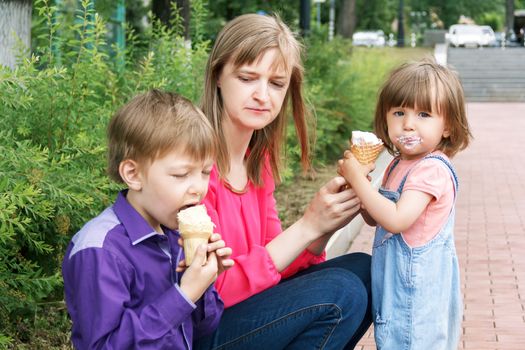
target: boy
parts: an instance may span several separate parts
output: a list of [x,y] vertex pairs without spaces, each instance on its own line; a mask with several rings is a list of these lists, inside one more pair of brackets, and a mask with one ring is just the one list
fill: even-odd
[[[207,247],[203,245],[198,248],[194,261],[182,274],[185,267],[179,240],[177,214],[179,210],[199,203],[206,193],[216,149],[214,132],[202,112],[186,99],[174,94],[154,90],[131,99],[113,118],[108,128],[108,171],[111,178],[126,185],[127,189],[120,192],[114,204],[84,226],[72,239],[65,254],[62,268],[67,307],[73,323],[72,342],[79,349],[95,348],[136,349],[143,348],[166,349],[191,349],[193,339],[214,330],[223,311],[223,304],[212,284],[220,272],[232,266],[231,251],[218,234],[213,234]],[[204,264],[207,250],[209,259]]]

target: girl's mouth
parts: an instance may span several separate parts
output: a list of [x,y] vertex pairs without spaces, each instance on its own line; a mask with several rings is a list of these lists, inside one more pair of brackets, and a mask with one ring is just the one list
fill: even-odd
[[398,143],[407,149],[411,149],[418,145],[422,143],[423,140],[419,137],[415,136],[401,136],[397,138]]

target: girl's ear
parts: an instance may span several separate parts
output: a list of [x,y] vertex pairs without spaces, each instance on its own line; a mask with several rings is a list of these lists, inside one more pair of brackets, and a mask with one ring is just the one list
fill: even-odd
[[122,179],[130,190],[139,191],[142,189],[143,181],[142,173],[141,173],[139,165],[137,162],[131,159],[126,159],[121,162],[119,166],[119,173]]
[[444,129],[442,137],[444,138],[448,138],[449,137],[451,133],[449,127],[445,127],[445,129]]

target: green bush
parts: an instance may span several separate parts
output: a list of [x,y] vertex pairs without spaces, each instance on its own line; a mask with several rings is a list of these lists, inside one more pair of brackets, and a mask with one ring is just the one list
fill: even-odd
[[[194,41],[192,46],[184,41],[177,23],[169,30],[155,21],[149,31],[140,37],[129,34],[127,50],[119,50],[108,43],[105,22],[91,10],[90,1],[84,0],[73,21],[46,1],[37,1],[34,8],[40,14],[33,30],[38,46],[31,58],[20,61],[18,68],[12,71],[6,68],[0,69],[0,113],[3,117],[4,131],[0,133],[0,255],[0,348],[8,346],[49,348],[55,345],[39,338],[49,310],[55,310],[60,317],[67,319],[64,308],[60,266],[65,248],[71,237],[82,225],[112,202],[119,188],[106,177],[106,150],[105,131],[108,120],[118,107],[136,94],[155,87],[178,92],[194,100],[198,98],[202,84],[202,74],[207,56],[208,42]],[[62,319],[58,327],[70,327]]]

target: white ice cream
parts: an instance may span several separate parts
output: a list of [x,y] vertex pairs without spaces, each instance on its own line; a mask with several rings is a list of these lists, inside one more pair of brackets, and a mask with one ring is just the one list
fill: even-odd
[[206,209],[204,205],[196,205],[183,210],[178,213],[179,231],[182,234],[189,231],[194,232],[213,232],[214,225],[207,213]]
[[371,144],[373,144],[371,145],[383,143],[382,142],[374,133],[362,131],[352,131],[352,134],[351,141],[353,145]]

